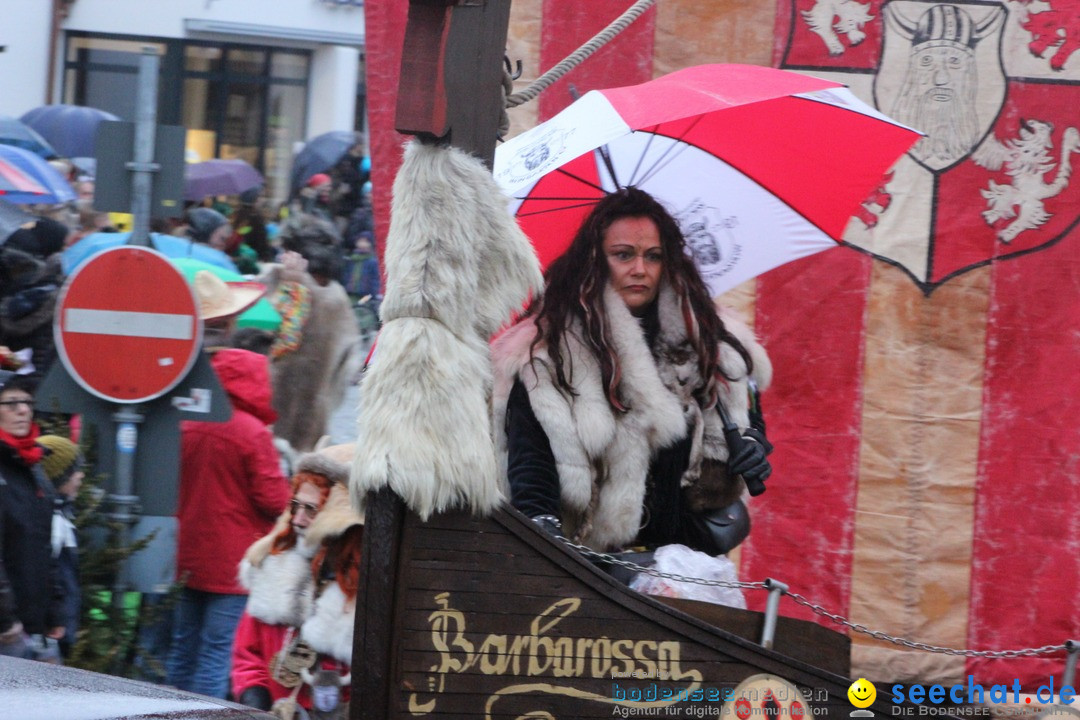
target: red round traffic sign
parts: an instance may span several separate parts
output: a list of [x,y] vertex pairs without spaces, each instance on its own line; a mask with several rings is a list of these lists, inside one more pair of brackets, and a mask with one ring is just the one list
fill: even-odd
[[54,320],[54,335],[61,361],[79,385],[96,396],[119,403],[136,403],[159,397],[173,388],[187,375],[201,350],[202,332],[195,295],[182,274],[166,257],[151,249],[139,246],[119,246],[97,254],[73,272],[61,290]]

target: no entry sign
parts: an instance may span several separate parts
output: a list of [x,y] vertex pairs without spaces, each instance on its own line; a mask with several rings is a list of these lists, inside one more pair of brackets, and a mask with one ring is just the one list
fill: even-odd
[[78,384],[96,396],[119,403],[136,403],[159,397],[174,387],[187,375],[201,348],[202,328],[193,291],[180,272],[160,253],[140,246],[120,246],[102,252],[79,267],[67,280],[61,292],[54,321],[54,334],[61,361]]

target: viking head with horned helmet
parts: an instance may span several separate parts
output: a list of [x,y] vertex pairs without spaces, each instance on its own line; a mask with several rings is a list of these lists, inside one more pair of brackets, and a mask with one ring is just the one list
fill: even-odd
[[995,31],[1005,17],[999,8],[976,23],[968,11],[957,5],[938,4],[928,8],[914,23],[895,7],[885,15],[893,28],[911,43],[908,66],[901,89],[889,113],[895,118],[927,134],[909,153],[919,162],[939,169],[949,166],[966,155],[980,139],[980,125],[976,113],[976,93],[978,82],[975,54],[976,44]]

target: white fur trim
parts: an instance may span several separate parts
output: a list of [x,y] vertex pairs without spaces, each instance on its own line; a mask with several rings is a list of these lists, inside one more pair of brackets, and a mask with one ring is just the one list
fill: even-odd
[[355,610],[355,602],[348,601],[340,587],[331,581],[325,588],[316,602],[311,616],[301,626],[301,636],[313,649],[322,654],[329,655],[346,664],[351,664]]
[[298,625],[308,613],[312,603],[313,583],[311,577],[310,558],[299,552],[289,551],[278,554],[269,555],[256,567],[246,560],[241,561],[240,574],[241,583],[249,590],[247,612],[255,618],[269,624]]

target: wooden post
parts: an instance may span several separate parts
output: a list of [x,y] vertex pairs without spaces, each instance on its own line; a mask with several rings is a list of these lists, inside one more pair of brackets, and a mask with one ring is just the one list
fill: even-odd
[[[452,145],[473,154],[491,167],[503,108],[502,67],[510,13],[510,0],[410,0],[402,60],[395,125],[399,132],[415,135],[423,142]],[[402,531],[406,510],[403,501],[387,488],[368,495],[353,643],[352,695],[349,720],[389,720],[394,714],[395,668],[391,666],[400,601],[395,595]]]
[[510,13],[510,0],[410,0],[402,60],[395,125],[399,132],[416,135],[421,141],[449,144],[474,154],[490,167],[493,160],[497,131],[503,109],[503,98],[501,93],[502,67]]
[[369,493],[365,510],[365,526],[360,571],[360,591],[357,596],[354,632],[350,711],[349,720],[383,720],[392,717],[391,690],[394,680],[391,660],[393,656],[394,622],[397,604],[394,591],[397,584],[397,573],[403,523],[406,509],[402,500],[389,489],[384,488],[378,492]]

